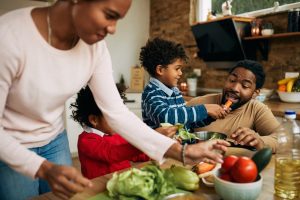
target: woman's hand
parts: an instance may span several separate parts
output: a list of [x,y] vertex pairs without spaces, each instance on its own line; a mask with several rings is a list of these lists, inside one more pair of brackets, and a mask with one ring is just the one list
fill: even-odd
[[247,128],[240,127],[229,136],[234,140],[235,140],[235,144],[246,145],[255,147],[258,150],[262,149],[264,147],[264,143],[260,136],[254,130]]
[[93,183],[89,180],[83,177],[74,167],[58,165],[52,163],[46,160],[42,163],[42,164],[37,172],[36,176],[39,178],[44,179],[48,182],[54,194],[63,199],[68,199],[76,193],[81,192],[87,187],[91,187]]
[[192,165],[197,164],[200,162],[205,162],[214,164],[215,163],[223,163],[223,156],[224,154],[227,150],[227,146],[231,146],[228,142],[224,140],[214,139],[215,140],[210,140],[191,145],[186,146],[185,156],[185,160],[187,164],[191,164]]
[[176,126],[170,126],[166,127],[159,127],[154,130],[168,137],[172,138],[176,133],[178,129],[178,127]]
[[207,111],[208,115],[215,119],[221,119],[225,118],[225,117],[230,111],[229,109],[225,109],[221,106],[216,104],[204,104],[205,107]]
[[[215,139],[217,140],[212,140],[196,143],[198,144],[187,145],[184,156],[185,156],[185,160],[186,164],[194,165],[197,164],[202,161],[209,163],[223,163],[223,154],[227,151],[227,147],[231,144],[224,140]],[[174,143],[168,150],[165,155],[166,157],[170,157],[177,160],[182,161],[182,150],[183,146],[182,145],[178,143]]]

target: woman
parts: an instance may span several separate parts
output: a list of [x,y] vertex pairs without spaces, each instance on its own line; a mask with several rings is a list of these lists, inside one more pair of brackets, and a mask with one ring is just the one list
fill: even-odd
[[98,105],[109,125],[125,139],[155,160],[162,161],[164,157],[170,157],[192,164],[205,159],[212,161],[222,162],[222,156],[210,150],[217,149],[225,151],[228,143],[221,141],[215,141],[189,146],[185,149],[181,145],[149,128],[124,106],[116,88],[113,78],[110,55],[103,39],[109,34],[114,34],[116,27],[116,22],[125,16],[131,4],[131,0],[58,0],[54,5],[44,8],[28,8],[17,10],[1,16],[0,21],[0,98],[0,161],[0,199],[25,199],[51,190],[58,196],[66,198],[91,186],[91,182],[83,177],[75,168],[67,166],[71,163],[67,138],[63,125],[63,113],[65,101],[79,91],[84,85],[88,84]]

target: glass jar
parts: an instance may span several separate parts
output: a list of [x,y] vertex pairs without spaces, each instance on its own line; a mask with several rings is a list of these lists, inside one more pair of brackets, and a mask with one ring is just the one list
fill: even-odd
[[252,21],[251,24],[251,35],[254,36],[259,36],[260,34],[260,24],[256,21]]
[[274,32],[273,26],[272,23],[268,22],[267,22],[263,24],[262,27],[261,34],[264,36],[272,35]]

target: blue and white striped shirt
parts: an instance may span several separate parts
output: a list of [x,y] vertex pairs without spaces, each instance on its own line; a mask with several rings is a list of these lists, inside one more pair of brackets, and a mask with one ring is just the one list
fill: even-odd
[[187,129],[193,128],[202,127],[212,122],[212,118],[208,117],[207,111],[204,105],[200,105],[188,107],[186,105],[182,95],[177,87],[169,88],[159,81],[159,80],[152,77],[149,83],[145,88],[142,94],[142,114],[143,120],[149,127],[156,128],[160,126],[160,123],[167,123],[174,124],[179,123],[184,124]]

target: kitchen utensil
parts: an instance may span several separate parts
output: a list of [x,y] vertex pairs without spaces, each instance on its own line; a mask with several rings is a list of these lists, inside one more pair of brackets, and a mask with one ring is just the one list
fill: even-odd
[[210,131],[201,131],[197,132],[193,132],[200,141],[204,141],[214,139],[222,139],[228,141],[230,143],[231,147],[242,148],[248,149],[248,150],[252,151],[256,151],[256,148],[251,146],[245,145],[235,144],[233,140],[228,138],[227,139],[227,135],[223,133]]

